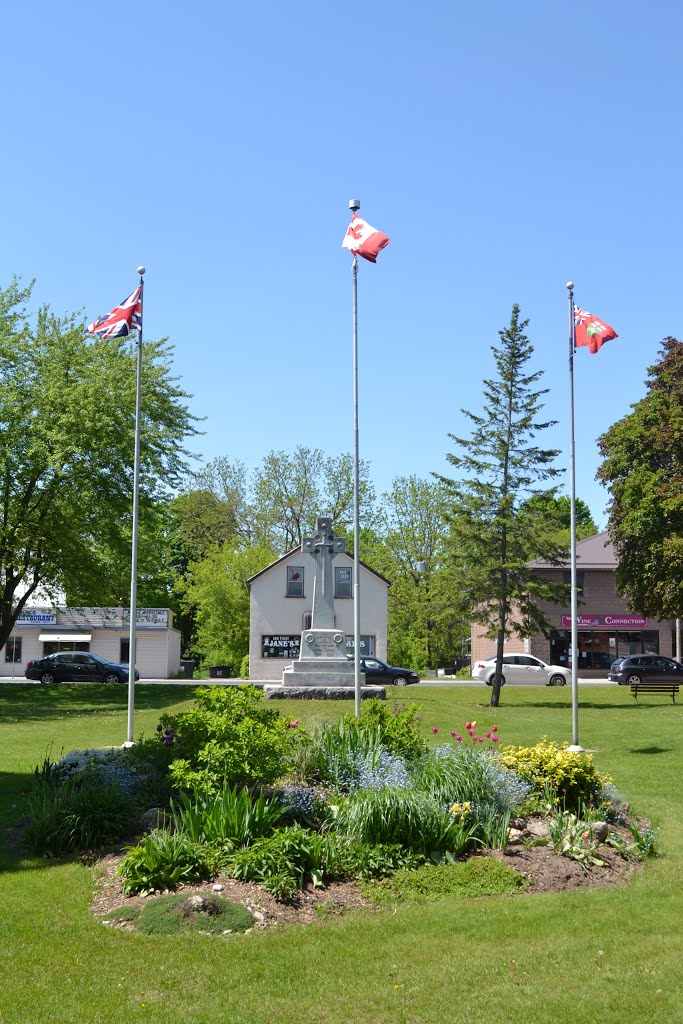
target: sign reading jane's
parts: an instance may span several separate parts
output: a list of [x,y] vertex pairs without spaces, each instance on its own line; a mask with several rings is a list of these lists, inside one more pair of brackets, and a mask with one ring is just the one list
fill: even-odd
[[[593,628],[598,627],[627,628],[627,629],[647,627],[648,622],[647,618],[637,615],[622,614],[617,615],[577,615],[577,627],[589,627]],[[561,621],[562,627],[570,628],[572,623],[571,615],[563,615]]]

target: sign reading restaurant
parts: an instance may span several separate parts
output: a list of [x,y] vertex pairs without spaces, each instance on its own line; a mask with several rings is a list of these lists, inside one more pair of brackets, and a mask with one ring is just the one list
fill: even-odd
[[[645,628],[648,624],[647,618],[637,615],[630,615],[626,614],[616,615],[577,615],[577,626],[581,628],[597,628],[601,627],[631,629]],[[570,628],[572,623],[571,615],[563,615],[561,621],[562,628]]]

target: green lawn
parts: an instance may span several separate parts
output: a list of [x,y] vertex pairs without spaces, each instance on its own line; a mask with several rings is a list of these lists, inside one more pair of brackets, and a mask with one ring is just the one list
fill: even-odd
[[[681,817],[681,760],[683,712],[661,696],[645,696],[636,706],[626,688],[581,687],[580,738],[632,806],[660,826],[663,857],[647,863],[634,882],[621,889],[549,895],[455,899],[333,919],[223,941],[202,936],[150,937],[107,930],[90,916],[91,871],[77,862],[47,863],[5,850],[0,851],[0,1023],[5,1024],[116,1024],[128,1022],[271,1024],[450,1024],[461,1019],[530,1024],[682,1021],[680,929],[683,828]],[[4,830],[19,818],[33,768],[51,746],[54,757],[72,748],[119,743],[126,737],[125,690],[66,685],[53,689],[9,685],[0,687],[0,827]],[[571,740],[570,694],[566,690],[507,687],[495,712],[486,706],[489,694],[482,689],[435,687],[401,692],[401,700],[420,702],[425,735],[439,727],[438,741],[474,718],[482,725],[498,724],[502,742],[531,743],[542,737]],[[160,712],[188,705],[192,691],[140,685],[137,691],[136,734],[153,732]],[[288,702],[279,708],[304,722],[349,708],[308,702]]]

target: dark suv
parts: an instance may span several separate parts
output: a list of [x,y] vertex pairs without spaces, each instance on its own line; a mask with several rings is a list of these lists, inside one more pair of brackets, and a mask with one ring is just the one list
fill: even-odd
[[608,680],[616,682],[620,685],[645,682],[664,682],[683,681],[683,665],[671,658],[655,654],[642,654],[628,656],[613,663],[608,676]]

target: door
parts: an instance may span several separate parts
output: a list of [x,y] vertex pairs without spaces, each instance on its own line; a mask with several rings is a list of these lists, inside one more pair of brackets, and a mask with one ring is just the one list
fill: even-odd
[[66,681],[79,681],[82,677],[79,671],[79,666],[74,663],[74,652],[65,652],[57,655],[54,659],[54,665],[58,679]]
[[508,655],[503,657],[502,673],[507,683],[523,683],[526,679],[525,668],[520,665],[520,656],[516,655]]
[[520,681],[530,685],[546,683],[546,672],[544,667],[534,657],[523,655],[519,655],[519,661]]
[[386,681],[385,670],[383,665],[375,659],[371,658],[366,658],[361,660],[361,666],[366,675],[366,683],[374,685],[381,684]]
[[86,681],[99,681],[101,677],[101,669],[97,662],[87,654],[77,654],[72,657],[79,673],[79,679]]

